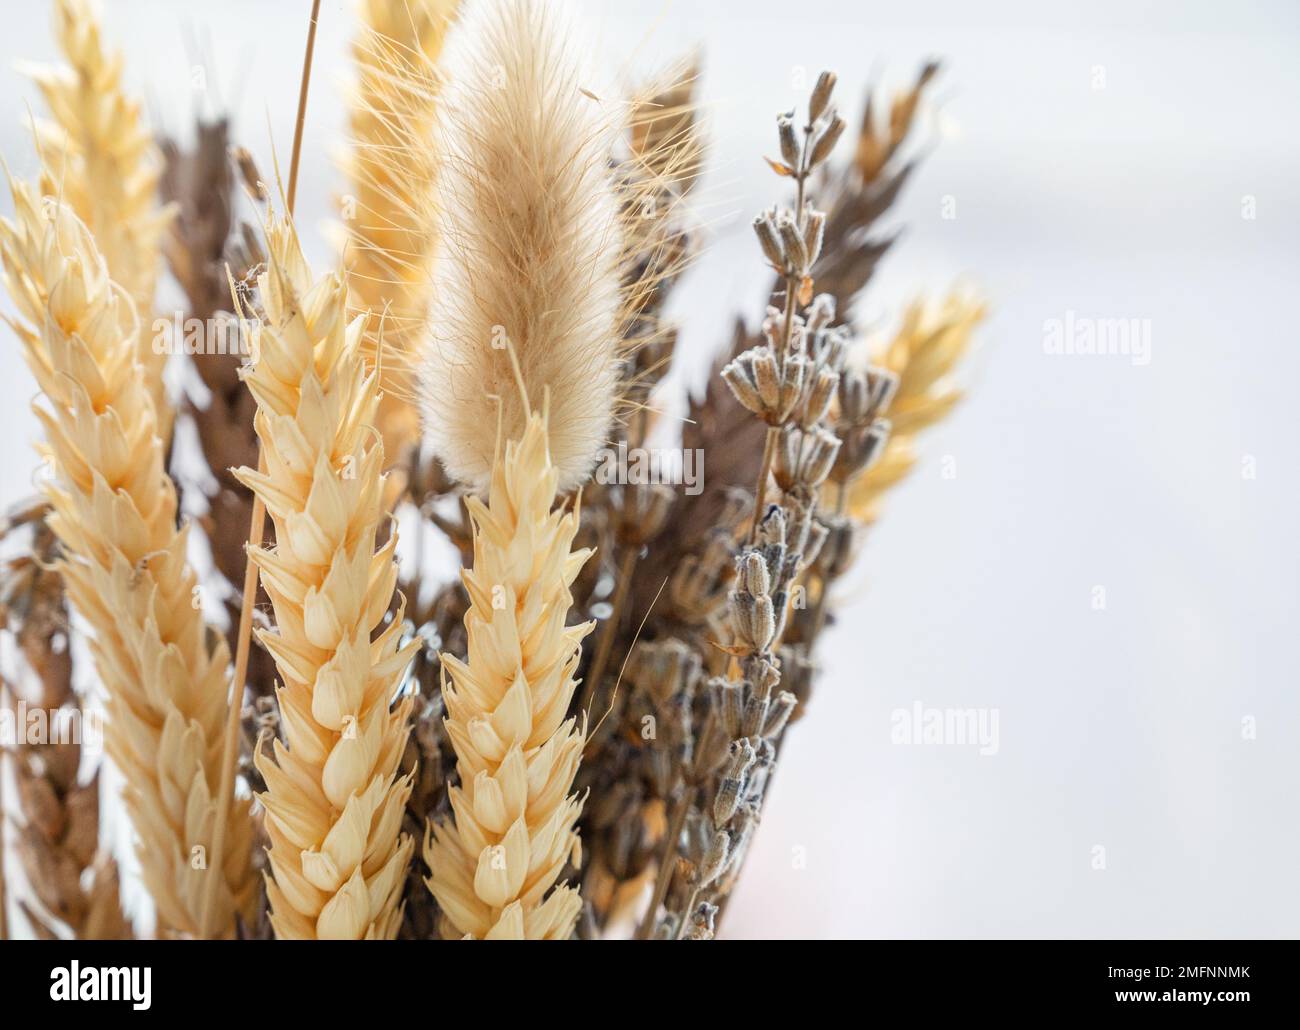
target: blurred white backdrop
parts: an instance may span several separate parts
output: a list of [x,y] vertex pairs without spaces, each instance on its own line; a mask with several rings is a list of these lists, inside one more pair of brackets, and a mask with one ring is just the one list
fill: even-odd
[[[809,715],[790,733],[759,837],[725,927],[727,937],[1296,936],[1300,931],[1298,773],[1296,404],[1300,359],[1292,299],[1300,269],[1299,8],[1291,3],[1070,3],[840,0],[586,3],[581,7],[616,82],[651,70],[700,45],[713,148],[702,194],[710,247],[676,295],[683,359],[673,376],[694,383],[736,311],[756,314],[765,278],[747,222],[780,188],[759,157],[773,149],[773,114],[796,103],[822,66],[840,74],[839,102],[857,117],[868,83],[902,84],[930,54],[946,61],[924,134],[925,162],[890,220],[908,229],[878,274],[862,313],[872,325],[889,326],[905,300],[966,280],[986,295],[992,311],[964,373],[970,400],[925,439],[919,472],[893,495],[846,587],[839,623],[823,642],[824,671]],[[184,134],[195,110],[231,110],[237,138],[271,168],[269,138],[288,153],[308,2],[109,0],[105,23],[158,127]],[[298,203],[308,254],[321,263],[331,253],[323,232],[342,182],[332,159],[342,142],[352,4],[326,0],[322,12]],[[11,8],[0,45],[0,152],[18,174],[34,169],[25,122],[36,95],[13,65],[54,56],[43,3]],[[12,342],[0,388],[0,490],[6,505],[30,491],[33,386]],[[914,705],[998,710],[998,750],[891,744],[891,712]],[[1044,322],[1075,316],[1149,320],[1151,361],[1044,353]],[[208,90],[191,90],[193,64],[205,64]],[[957,218],[941,218],[942,197],[955,199]]]

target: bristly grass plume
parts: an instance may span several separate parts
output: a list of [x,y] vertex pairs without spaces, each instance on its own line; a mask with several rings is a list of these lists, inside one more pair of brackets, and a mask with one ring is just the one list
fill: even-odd
[[561,492],[583,480],[608,432],[617,384],[616,349],[621,320],[619,211],[607,164],[618,119],[614,105],[595,96],[573,34],[557,5],[546,0],[488,0],[466,16],[449,46],[448,86],[434,143],[445,155],[437,192],[439,245],[434,267],[435,286],[422,378],[424,428],[450,475],[480,491],[490,483],[497,424],[506,440],[520,440],[527,420],[524,393],[537,403],[550,390],[549,442]]

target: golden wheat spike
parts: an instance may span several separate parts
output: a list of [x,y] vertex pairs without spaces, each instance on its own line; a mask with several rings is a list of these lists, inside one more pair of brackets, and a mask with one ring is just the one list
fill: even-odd
[[272,877],[268,884],[272,926],[280,939],[381,939],[394,937],[400,921],[399,899],[414,843],[398,831],[411,783],[396,774],[408,733],[409,699],[389,709],[418,640],[400,647],[404,601],[378,636],[394,595],[396,534],[375,549],[383,507],[383,446],[372,428],[379,396],[376,375],[367,369],[361,351],[368,316],[347,320],[347,277],[332,273],[313,281],[291,223],[273,218],[267,228],[269,264],[257,283],[265,312],[256,363],[245,379],[259,406],[254,420],[267,470],[239,469],[237,476],[262,499],[274,522],[276,546],[249,551],[273,606],[275,629],[259,631],[259,638],[274,657],[283,682],[276,693],[286,742],[274,741],[274,761],[259,755],[258,766],[268,785],[260,799],[266,808]]
[[37,122],[37,139],[44,167],[41,191],[66,201],[91,231],[113,281],[125,289],[134,301],[140,322],[135,349],[156,414],[159,437],[170,440],[172,411],[166,399],[163,377],[167,349],[153,347],[152,310],[160,260],[160,239],[173,211],[158,205],[157,189],[163,161],[142,116],[140,103],[123,89],[123,57],[105,46],[94,0],[55,0],[55,37],[65,63],[57,65],[30,65],[26,68],[45,100],[51,119]]
[[882,457],[850,486],[848,508],[855,518],[869,523],[875,520],[882,495],[905,478],[916,462],[915,436],[949,415],[961,400],[964,392],[952,382],[951,374],[969,349],[972,332],[987,313],[982,301],[954,291],[937,307],[918,301],[910,305],[896,334],[875,356],[875,362],[897,374],[899,382],[889,410],[892,431]]
[[349,279],[354,309],[373,313],[364,348],[367,359],[380,366],[382,390],[378,418],[389,460],[396,461],[419,433],[419,416],[412,402],[412,355],[421,341],[429,295],[434,237],[434,208],[429,198],[437,168],[437,150],[430,144],[439,86],[435,65],[457,8],[458,0],[361,0],[361,27],[353,46],[356,77],[350,117],[350,146],[344,162],[351,193],[342,200],[348,235]]
[[474,567],[462,574],[471,605],[464,619],[468,641],[467,662],[443,654],[446,727],[456,753],[460,784],[449,792],[454,818],[430,830],[423,853],[432,873],[428,883],[444,915],[443,935],[491,939],[565,939],[571,935],[582,903],[576,890],[556,882],[566,864],[580,860],[580,842],[574,827],[583,806],[571,791],[585,741],[585,729],[566,716],[574,693],[582,640],[594,624],[564,625],[572,600],[569,587],[592,551],[570,549],[579,524],[576,513],[555,507],[559,474],[548,453],[546,420],[533,412],[519,441],[510,443],[494,465],[488,504],[471,497],[468,503],[474,526]]
[[[47,435],[41,450],[52,473],[44,488],[54,510],[48,521],[67,553],[58,566],[73,604],[95,631],[91,646],[107,696],[106,747],[126,778],[126,804],[140,839],[139,859],[163,929],[197,935],[201,902],[213,873],[205,868],[217,813],[218,763],[226,711],[228,654],[224,642],[207,634],[198,601],[196,576],[186,564],[187,527],[176,528],[176,490],[163,470],[163,444],[157,432],[153,404],[133,346],[137,322],[129,293],[112,280],[90,232],[68,206],[11,179],[15,221],[0,220],[4,278],[21,316],[13,324],[48,406],[35,407]],[[257,891],[250,863],[251,829],[247,799],[231,805],[215,924],[220,932],[233,933],[236,913],[249,918]]]

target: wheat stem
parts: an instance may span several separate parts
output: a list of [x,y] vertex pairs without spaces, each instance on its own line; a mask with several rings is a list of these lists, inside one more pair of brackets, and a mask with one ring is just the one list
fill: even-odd
[[655,885],[649,905],[636,932],[637,939],[649,939],[654,932],[658,910],[667,895],[676,866],[673,860],[687,815],[694,804],[698,790],[698,785],[690,785],[678,798],[665,835],[664,847],[658,861]]
[[628,595],[640,548],[630,546],[625,548],[618,572],[618,580],[611,604],[611,609],[599,636],[596,650],[586,676],[580,708],[591,715],[590,706],[594,700],[610,657]]

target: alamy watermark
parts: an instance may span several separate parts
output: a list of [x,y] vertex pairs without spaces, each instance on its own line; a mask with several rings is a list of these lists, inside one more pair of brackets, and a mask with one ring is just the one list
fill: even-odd
[[260,350],[261,321],[254,319],[243,319],[228,315],[224,315],[203,319],[188,317],[181,311],[175,311],[171,318],[157,317],[152,322],[152,350],[155,355],[235,355],[245,357],[256,364]]
[[97,753],[102,751],[104,724],[102,713],[77,707],[65,706],[52,709],[27,705],[26,701],[20,699],[15,706],[0,709],[0,749],[7,750],[20,746],[61,745],[76,745],[87,751]]
[[1151,362],[1151,320],[1138,318],[1102,318],[1080,317],[1072,310],[1067,310],[1062,318],[1047,318],[1043,325],[1043,350],[1045,354],[1057,356],[1128,356],[1133,366],[1145,366]]
[[72,960],[68,966],[58,966],[51,969],[49,995],[52,1001],[96,1001],[129,1002],[133,1010],[142,1011],[151,1008],[151,967],[137,967],[125,966],[115,967],[81,966],[77,960]]
[[596,482],[605,485],[664,485],[683,486],[685,494],[695,496],[703,491],[704,458],[703,449],[677,449],[629,448],[626,441],[620,441],[616,447],[607,447],[598,452],[597,463],[593,476]]
[[995,708],[948,708],[928,707],[918,700],[909,708],[895,708],[891,714],[891,743],[901,745],[974,746],[983,757],[997,755],[999,748],[999,710]]

